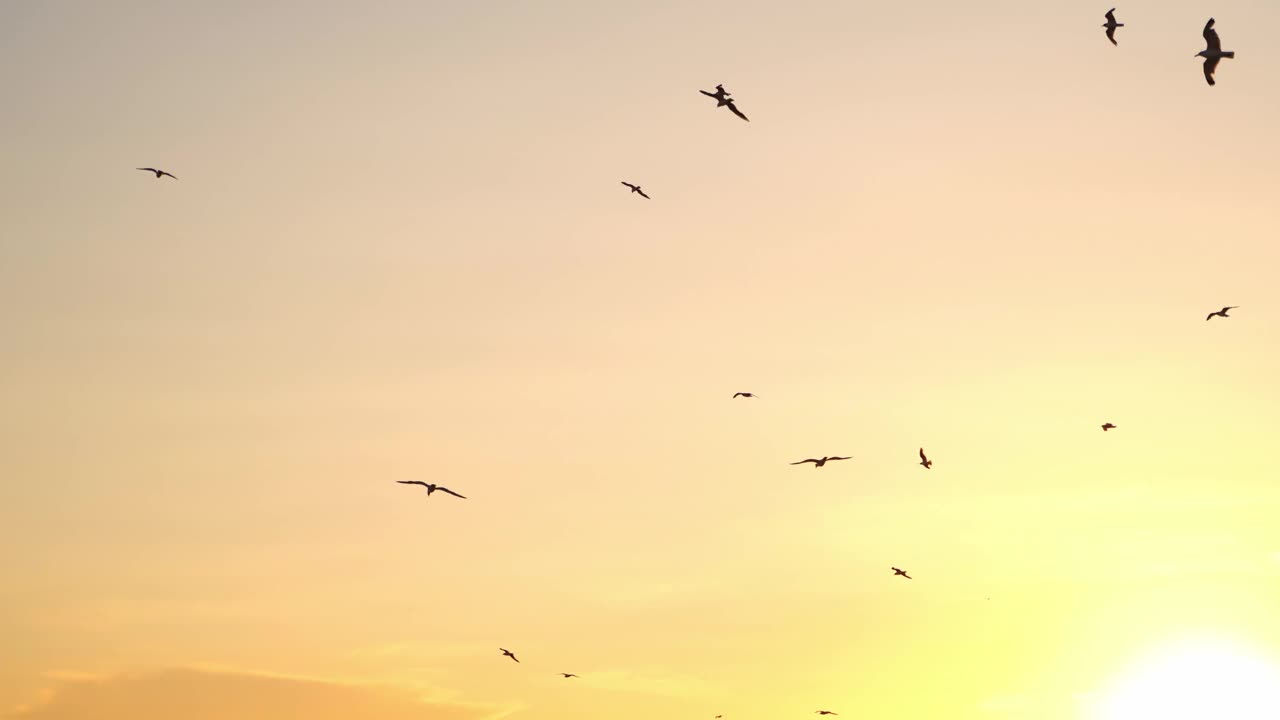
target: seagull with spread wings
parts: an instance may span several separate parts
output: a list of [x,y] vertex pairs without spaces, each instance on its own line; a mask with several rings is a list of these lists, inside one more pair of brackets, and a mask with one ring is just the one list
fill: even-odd
[[178,178],[170,173],[159,169],[149,167],[135,168],[141,171],[147,171],[155,174],[155,178],[159,179],[163,176],[167,176],[176,180]]
[[395,481],[400,484],[406,484],[419,485],[427,488],[428,497],[437,490],[452,495],[459,498],[466,499],[465,497],[445,487],[420,481]]
[[927,469],[931,469],[933,462],[932,460],[928,459],[922,447],[919,450],[919,456],[921,460],[919,464]]
[[830,715],[834,716],[839,714],[833,711],[825,710],[819,710],[814,712],[815,714],[824,715]]
[[640,186],[636,185],[623,181],[620,183],[630,188],[631,192],[638,194],[646,199],[651,199],[641,188]]
[[508,650],[504,648],[499,648],[503,656],[509,657],[514,661],[518,663],[520,662],[512,651]]
[[1231,317],[1227,314],[1229,310],[1238,308],[1238,306],[1227,306],[1218,311],[1209,313],[1205,321],[1211,320],[1214,317],[1219,317],[1226,318]]
[[799,465],[807,463],[813,463],[815,469],[823,467],[828,462],[852,459],[851,456],[825,456],[821,458],[811,458],[796,462],[790,463],[792,465]]
[[907,579],[912,579],[910,575],[904,570],[895,567],[891,567],[894,573],[894,576],[901,576]]
[[1109,422],[1107,422],[1101,426],[1105,433],[1111,429],[1115,429],[1117,426]]
[[703,90],[699,90],[700,93],[717,100],[717,107],[727,107],[731,112],[745,121],[750,121],[737,107],[729,92],[724,89],[723,85],[716,85],[717,92],[713,93]]
[[575,674],[569,673],[565,673],[561,672],[563,673],[559,673],[562,677],[566,679],[573,678],[578,678],[579,676]]
[[1115,8],[1113,8],[1104,15],[1107,21],[1102,27],[1106,28],[1106,35],[1113,45],[1118,44],[1115,38],[1115,30],[1119,27],[1124,27],[1124,24],[1117,22],[1114,14]]
[[739,397],[751,398],[755,398],[757,396],[750,392],[738,392],[733,395],[731,399],[735,399]]
[[1235,51],[1222,51],[1220,38],[1214,27],[1215,20],[1211,17],[1203,29],[1203,36],[1207,45],[1206,49],[1200,52],[1196,56],[1205,58],[1203,69],[1205,78],[1209,86],[1215,85],[1214,74],[1221,58],[1235,58]]

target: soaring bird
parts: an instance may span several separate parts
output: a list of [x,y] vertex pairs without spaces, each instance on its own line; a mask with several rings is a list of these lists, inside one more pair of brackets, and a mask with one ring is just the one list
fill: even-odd
[[155,174],[156,179],[159,179],[163,176],[168,176],[174,179],[177,179],[177,177],[166,171],[161,170],[154,168],[146,167],[144,168],[135,168],[138,170],[151,172]]
[[815,712],[815,714],[824,715],[838,715],[838,713],[827,710],[820,710]]
[[570,678],[576,678],[580,677],[575,674],[569,673],[558,673],[567,679]]
[[1214,73],[1221,58],[1234,58],[1235,51],[1222,51],[1220,39],[1214,27],[1214,19],[1210,18],[1204,28],[1203,33],[1207,46],[1204,51],[1199,52],[1196,56],[1205,58],[1203,69],[1206,81],[1211,86],[1215,85]]
[[514,661],[518,663],[520,662],[512,651],[508,650],[504,648],[500,648],[502,655],[509,657]]
[[1109,422],[1107,422],[1101,426],[1105,433],[1111,429],[1115,429],[1117,426]]
[[459,498],[465,499],[465,497],[445,487],[420,481],[395,481],[400,484],[407,484],[420,485],[427,488],[428,497],[434,492],[438,490]]
[[920,464],[927,469],[931,469],[933,462],[932,460],[928,459],[925,453],[921,447],[919,450],[919,456],[921,460]]
[[1118,23],[1114,15],[1114,7],[1105,14],[1106,21],[1108,22],[1101,27],[1106,28],[1106,35],[1113,45],[1117,45],[1114,35],[1117,27],[1124,27],[1124,23]]
[[747,392],[736,392],[731,399],[736,399],[737,397],[754,398],[757,396],[753,393]]
[[823,467],[827,462],[851,459],[851,457],[831,456],[825,456],[818,459],[811,458],[796,462],[790,463],[792,465],[798,465],[808,463],[814,463],[815,469]]
[[745,121],[750,121],[736,106],[734,100],[730,98],[730,93],[724,89],[723,85],[716,85],[717,92],[713,93],[702,90],[698,91],[707,96],[717,100],[717,107],[727,107],[733,113]]
[[631,184],[622,180],[622,184],[630,188],[632,193],[636,193],[643,197],[647,199],[652,199],[645,193],[644,193],[640,186]]
[[905,571],[901,569],[895,567],[891,567],[894,573],[894,576],[901,576],[907,579],[912,579],[910,575]]
[[1216,312],[1210,312],[1206,318],[1206,321],[1211,320],[1214,316],[1226,318],[1230,317],[1227,313],[1229,310],[1238,308],[1238,306],[1227,306]]

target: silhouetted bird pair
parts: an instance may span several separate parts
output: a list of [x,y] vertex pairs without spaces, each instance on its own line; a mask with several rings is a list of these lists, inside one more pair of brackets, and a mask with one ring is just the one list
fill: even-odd
[[[1214,74],[1219,63],[1222,58],[1235,58],[1235,51],[1222,51],[1221,46],[1221,41],[1214,27],[1215,20],[1210,18],[1202,31],[1207,46],[1205,50],[1197,53],[1196,57],[1201,57],[1205,58],[1203,70],[1206,81],[1211,86],[1215,85]],[[1107,21],[1102,27],[1106,29],[1106,35],[1113,45],[1118,44],[1115,38],[1115,32],[1117,28],[1126,26],[1122,23],[1118,23],[1114,14],[1115,8],[1111,8],[1105,15]]]

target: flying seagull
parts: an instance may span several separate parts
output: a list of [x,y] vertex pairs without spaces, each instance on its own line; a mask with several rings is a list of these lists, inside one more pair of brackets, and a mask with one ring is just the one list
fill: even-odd
[[1205,51],[1198,52],[1196,56],[1205,58],[1203,69],[1206,81],[1211,86],[1215,85],[1214,74],[1221,58],[1234,58],[1234,51],[1222,51],[1220,39],[1214,27],[1214,19],[1210,18],[1204,28],[1203,36],[1207,44]]
[[1124,23],[1117,23],[1114,13],[1115,8],[1111,8],[1105,15],[1107,22],[1102,27],[1106,28],[1106,35],[1113,45],[1117,45],[1114,35],[1117,27],[1124,27]]
[[395,481],[400,484],[409,484],[420,485],[427,488],[428,497],[434,492],[438,490],[459,498],[465,499],[465,497],[445,487],[420,481]]
[[567,679],[570,678],[576,678],[580,677],[575,674],[569,673],[558,673]]
[[146,167],[144,168],[135,168],[138,170],[151,172],[155,174],[156,179],[159,179],[163,176],[168,176],[176,180],[177,177],[166,171],[154,168]]
[[737,397],[754,398],[757,396],[753,393],[747,392],[739,392],[735,393],[731,399],[736,399]]
[[928,459],[925,453],[921,447],[919,450],[919,456],[921,459],[920,465],[921,465],[927,469],[931,469],[933,462],[932,460]]
[[504,648],[500,648],[502,655],[509,657],[514,661],[518,663],[520,662],[512,651],[508,650]]
[[733,113],[745,121],[750,121],[736,106],[734,100],[730,98],[730,93],[724,89],[723,85],[716,85],[717,92],[712,93],[702,90],[698,91],[707,96],[717,100],[717,107],[727,107]]
[[1109,422],[1107,422],[1101,426],[1105,433],[1111,429],[1115,429],[1117,426]]
[[1227,313],[1229,310],[1238,308],[1238,306],[1227,306],[1216,312],[1212,312],[1206,317],[1206,321],[1211,320],[1214,316],[1226,318],[1230,317]]
[[644,193],[640,186],[631,184],[622,180],[622,184],[630,188],[632,193],[636,193],[643,197],[647,199],[652,199],[645,193]]
[[831,456],[825,456],[818,459],[811,458],[789,464],[794,465],[798,465],[808,463],[814,463],[814,468],[816,469],[824,466],[827,462],[851,459],[851,457]]
[[904,570],[894,567],[890,568],[894,571],[894,576],[901,576],[907,579],[912,579],[910,575]]
[[838,713],[827,710],[820,710],[815,712],[815,714],[824,715],[838,715]]

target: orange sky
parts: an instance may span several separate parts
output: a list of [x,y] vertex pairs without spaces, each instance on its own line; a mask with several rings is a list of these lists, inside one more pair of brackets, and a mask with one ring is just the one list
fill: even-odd
[[[613,718],[801,720],[826,707],[846,718],[1096,720],[1091,704],[1154,653],[1210,637],[1275,668],[1280,661],[1280,490],[1271,456],[1280,421],[1276,192],[1280,6],[1251,0],[1133,2],[1113,48],[1099,26],[1107,7],[1068,2],[586,2],[53,2],[0,4],[0,148],[0,629],[0,716],[28,720],[313,719],[454,720]],[[1210,12],[1233,59],[1206,88],[1196,54]],[[698,93],[725,83],[752,122],[741,122]],[[469,498],[426,497],[398,479],[439,481]],[[825,453],[855,456],[817,471],[787,463]],[[155,181],[136,167],[161,166],[182,179]],[[1222,305],[1240,305],[1229,320],[1202,318]],[[915,464],[922,444],[937,463],[930,472]],[[651,202],[628,193],[619,180],[643,184]]]

